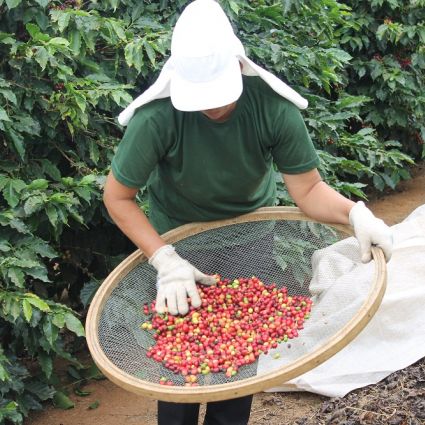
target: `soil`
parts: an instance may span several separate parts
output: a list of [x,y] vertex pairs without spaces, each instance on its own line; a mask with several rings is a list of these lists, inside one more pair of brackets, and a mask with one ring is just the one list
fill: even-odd
[[[368,386],[354,391],[341,398],[329,398],[306,392],[278,393],[260,393],[255,395],[249,425],[281,425],[285,424],[306,425],[425,425],[425,358],[415,364],[392,374],[377,384]],[[76,407],[65,411],[48,405],[44,411],[32,413],[26,421],[24,425],[90,425],[94,424],[111,425],[156,425],[156,402],[125,391],[107,380],[89,382],[84,389],[92,392],[86,397],[71,395]],[[400,222],[419,205],[425,204],[425,163],[416,167],[412,172],[412,179],[402,182],[395,191],[385,193],[370,199],[368,205],[378,217],[382,218],[390,225]]]

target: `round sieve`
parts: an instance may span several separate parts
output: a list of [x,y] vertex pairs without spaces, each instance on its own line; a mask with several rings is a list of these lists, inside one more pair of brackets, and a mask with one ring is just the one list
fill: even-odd
[[[97,292],[89,308],[86,324],[88,347],[96,364],[109,379],[126,390],[158,400],[188,403],[214,401],[234,398],[268,389],[297,377],[322,363],[347,345],[368,323],[378,308],[384,295],[386,282],[386,264],[382,250],[372,247],[373,260],[367,266],[361,263],[357,241],[353,238],[351,226],[325,224],[314,221],[293,207],[266,207],[245,215],[230,219],[184,225],[161,236],[165,241],[174,245],[178,253],[203,272],[210,274],[217,273],[228,279],[256,276],[267,285],[275,283],[278,288],[286,287],[289,295],[303,295],[314,299],[311,315],[298,337],[282,343],[266,355],[262,355],[255,363],[241,367],[235,376],[228,377],[223,373],[211,373],[200,377],[197,387],[186,387],[184,377],[167,369],[145,354],[155,342],[151,332],[140,326],[147,320],[142,305],[153,302],[156,295],[156,272],[141,251],[136,251],[121,263],[106,279]],[[366,282],[356,282],[356,267],[362,267],[368,278]],[[161,378],[172,380],[173,386],[160,385]]]

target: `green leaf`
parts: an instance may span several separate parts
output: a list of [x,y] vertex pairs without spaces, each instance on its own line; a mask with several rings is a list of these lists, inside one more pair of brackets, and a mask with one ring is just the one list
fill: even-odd
[[6,0],[6,4],[9,9],[11,9],[16,7],[23,1],[21,0]]
[[[44,401],[52,398],[54,395],[56,391],[53,387],[44,382],[42,382],[39,380],[30,380],[25,383],[25,389],[34,394],[40,399]],[[45,352],[42,352],[42,356],[46,356]]]
[[27,187],[28,190],[44,190],[48,188],[48,181],[45,179],[40,178],[32,181]]
[[74,189],[78,196],[83,199],[87,202],[89,203],[91,199],[91,193],[92,193],[90,189],[86,187],[75,187]]
[[105,377],[99,369],[96,364],[93,363],[90,367],[86,369],[82,372],[85,379],[91,380],[89,379],[99,380],[103,380],[106,378]]
[[119,4],[119,0],[109,0],[110,3],[112,7],[114,12],[115,12]]
[[37,254],[43,257],[50,258],[54,258],[58,256],[58,255],[54,249],[48,243],[41,239],[33,236],[27,241],[24,242],[26,242],[26,246]]
[[24,258],[20,255],[18,256],[13,256],[8,258],[6,263],[8,266],[12,266],[21,268],[26,269],[39,266],[39,262],[35,260],[31,259]]
[[66,186],[71,187],[73,187],[75,183],[74,182],[74,178],[68,176],[66,177],[61,178],[62,183]]
[[123,41],[127,41],[127,38],[125,32],[119,22],[112,20],[110,22],[113,29],[117,36]]
[[8,183],[4,185],[3,191],[3,195],[11,208],[16,207],[19,202],[19,195],[26,186],[25,182],[19,179],[9,179]]
[[74,98],[75,101],[78,106],[82,112],[85,112],[87,105],[86,98],[81,95],[77,94],[76,94]]
[[17,120],[14,124],[14,128],[20,133],[25,133],[31,135],[39,135],[41,127],[39,122],[31,117],[27,115],[24,116],[18,115]]
[[24,205],[24,210],[26,215],[28,216],[42,209],[44,205],[45,200],[43,196],[39,195],[35,196],[33,196],[27,199],[27,200]]
[[54,328],[51,321],[48,317],[45,317],[42,327],[45,339],[49,342],[50,346],[53,346],[54,340],[55,342],[54,333]]
[[1,407],[0,408],[0,419],[6,418],[9,419],[14,419],[14,423],[19,424],[17,423],[22,423],[23,417],[22,419],[22,415],[18,414],[17,413],[18,405],[16,402],[12,401]]
[[60,391],[57,391],[54,396],[53,398],[53,402],[56,407],[66,410],[74,407],[75,405],[69,397],[64,393]]
[[25,296],[27,301],[38,309],[44,312],[49,312],[50,308],[47,303],[38,297],[37,295],[29,293],[26,293]]
[[46,213],[50,222],[55,229],[57,229],[58,221],[58,213],[56,207],[53,205],[47,205],[46,209]]
[[53,361],[51,356],[47,353],[41,350],[38,354],[38,360],[43,371],[46,377],[46,378],[50,378],[52,374],[53,368]]
[[10,379],[10,375],[9,374],[3,365],[0,362],[0,381],[2,381],[4,382]]
[[11,245],[8,241],[4,240],[0,240],[0,251],[4,252],[8,252],[12,249]]
[[330,54],[331,52],[334,57],[335,58],[343,63],[348,63],[352,58],[352,56],[344,50],[332,48],[327,50]]
[[48,277],[47,270],[45,266],[44,265],[40,265],[40,266],[32,268],[27,269],[26,272],[29,275],[35,278],[44,282],[50,282],[50,280]]
[[42,46],[40,47],[38,47],[36,52],[34,56],[35,59],[40,66],[42,70],[45,70],[49,58],[49,54],[46,48]]
[[11,121],[6,111],[0,106],[0,121],[9,121],[9,122]]
[[65,317],[63,313],[55,313],[52,317],[52,322],[56,327],[60,328],[60,329],[64,327],[65,323]]
[[100,404],[98,400],[95,401],[89,405],[88,409],[94,409],[98,408],[99,404]]
[[136,42],[132,42],[127,44],[124,49],[124,54],[127,65],[130,67],[134,66],[136,70],[140,72],[144,64],[144,60],[143,55],[141,49],[140,42],[139,40]]
[[73,332],[78,336],[85,336],[85,333],[84,328],[79,319],[76,317],[71,313],[66,313],[65,316],[65,323],[67,328],[72,332]]
[[389,175],[382,173],[381,176],[387,185],[393,189],[395,188],[395,182]]
[[18,219],[13,219],[8,223],[11,228],[16,229],[19,233],[26,234],[30,233],[29,229],[28,228],[24,223],[24,222]]
[[[15,45],[15,39],[14,39],[12,34],[7,33],[3,32],[0,32],[0,43],[13,45],[14,43]],[[0,5],[1,5],[3,0],[0,0]]]
[[92,140],[90,140],[89,146],[89,150],[90,158],[93,162],[96,166],[100,158],[100,154],[96,141]]
[[238,3],[235,1],[230,0],[229,3],[230,8],[231,8],[236,15],[240,14],[239,13],[240,8],[239,7]]
[[149,42],[145,41],[143,44],[145,48],[145,50],[147,54],[149,59],[153,66],[155,66],[156,60],[156,55],[154,50]]
[[62,37],[54,37],[48,41],[48,45],[50,45],[58,48],[67,47],[69,46],[69,41]]
[[24,161],[25,152],[24,141],[22,135],[18,133],[11,128],[9,128],[7,132],[7,133],[12,141],[13,144],[22,161]]
[[82,177],[82,178],[79,183],[83,185],[91,185],[97,181],[98,180],[98,176],[94,174],[89,174]]
[[113,99],[117,104],[118,105],[124,107],[131,103],[132,99],[130,95],[126,92],[123,90],[115,90],[111,92],[111,95]]
[[10,179],[10,178],[5,175],[1,174],[0,175],[0,191],[4,189],[4,188],[8,183]]
[[58,22],[58,27],[60,32],[62,32],[68,27],[71,15],[72,14],[64,12],[59,15]]
[[25,283],[25,275],[23,271],[19,268],[15,267],[9,267],[7,271],[7,275],[14,284],[18,287],[23,288]]
[[53,179],[57,181],[59,181],[61,177],[60,171],[59,170],[55,164],[54,164],[50,161],[46,159],[42,159],[41,162],[42,169],[44,173],[45,173]]
[[31,304],[27,301],[29,300],[24,299],[22,302],[24,316],[27,322],[30,322],[32,315],[32,309]]
[[76,380],[81,380],[82,378],[82,377],[78,370],[72,365],[70,365],[67,369],[67,373],[73,378]]
[[31,36],[35,41],[41,41],[45,42],[49,40],[50,38],[47,34],[43,34],[38,26],[32,23],[27,23],[25,27]]
[[77,55],[79,54],[81,47],[81,36],[80,31],[76,30],[72,30],[70,36],[70,47],[74,54]]
[[89,390],[83,390],[80,388],[75,388],[74,391],[75,394],[81,397],[85,397],[91,394],[93,392]]
[[84,307],[87,307],[91,301],[99,287],[99,283],[95,280],[91,280],[91,281],[85,283],[83,287],[80,292],[80,297],[82,304],[83,302]]
[[10,314],[10,315],[13,319],[14,322],[19,316],[20,318],[21,310],[21,305],[17,297],[9,297],[4,300],[3,307],[3,311],[6,316]]

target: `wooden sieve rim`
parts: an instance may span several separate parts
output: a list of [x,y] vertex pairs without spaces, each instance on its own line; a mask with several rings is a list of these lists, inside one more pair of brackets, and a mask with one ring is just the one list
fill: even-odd
[[[111,293],[125,275],[140,263],[148,260],[140,250],[135,251],[117,266],[105,280],[96,293],[89,308],[86,320],[86,337],[89,349],[94,361],[105,376],[117,385],[131,392],[153,399],[183,403],[191,403],[217,401],[235,398],[269,389],[282,384],[318,366],[342,349],[358,335],[373,317],[380,305],[386,289],[387,273],[385,257],[381,249],[376,247],[372,247],[372,255],[375,265],[373,281],[367,298],[354,317],[330,339],[311,353],[302,356],[296,361],[271,372],[229,383],[195,387],[175,386],[166,386],[145,381],[124,372],[111,362],[102,350],[98,337],[98,325],[103,308]],[[163,240],[169,243],[174,243],[180,240],[205,231],[229,225],[253,221],[274,220],[303,221],[317,222],[304,214],[297,207],[264,207],[253,212],[229,219],[183,225],[162,235]],[[349,235],[354,235],[351,226],[336,224],[329,224],[330,226]]]

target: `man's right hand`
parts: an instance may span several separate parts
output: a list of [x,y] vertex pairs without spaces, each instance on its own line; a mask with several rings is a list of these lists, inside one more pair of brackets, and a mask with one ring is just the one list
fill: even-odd
[[191,305],[196,308],[201,306],[201,299],[195,282],[198,282],[204,285],[214,285],[216,282],[216,278],[202,273],[187,261],[181,258],[176,252],[172,245],[165,245],[160,248],[150,257],[149,262],[158,272],[157,283],[157,296],[155,308],[156,312],[163,313],[166,311],[173,315],[179,314],[183,315],[187,314],[189,310],[188,297],[190,297]]

